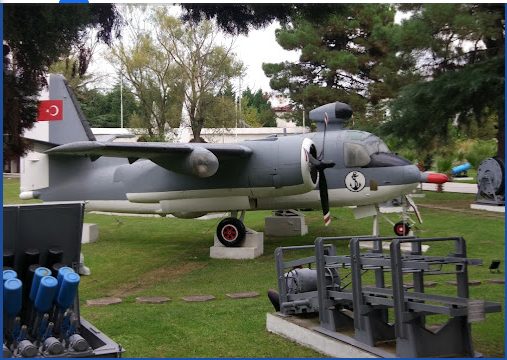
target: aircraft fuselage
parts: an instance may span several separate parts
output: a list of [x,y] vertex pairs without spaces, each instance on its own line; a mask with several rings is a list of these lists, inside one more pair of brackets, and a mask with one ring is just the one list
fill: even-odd
[[[324,137],[322,132],[308,134],[249,141],[238,143],[253,150],[253,155],[246,161],[239,161],[235,158],[221,159],[218,170],[213,176],[204,178],[169,171],[149,160],[139,160],[131,164],[124,158],[102,157],[94,161],[87,157],[56,157],[49,162],[49,179],[50,187],[38,190],[38,198],[47,201],[87,201],[87,210],[128,212],[183,213],[241,210],[268,210],[296,208],[320,208],[320,198],[316,178],[309,184],[304,182],[304,166],[299,149],[302,143],[311,141],[317,148],[321,148]],[[420,181],[420,173],[417,167],[406,160],[380,166],[358,167],[347,166],[347,147],[363,147],[365,139],[370,139],[370,145],[386,152],[385,144],[375,136],[368,133],[351,130],[330,130],[325,135],[324,157],[335,162],[335,166],[325,170],[327,180],[330,206],[366,205],[390,200],[400,195],[410,193]]]

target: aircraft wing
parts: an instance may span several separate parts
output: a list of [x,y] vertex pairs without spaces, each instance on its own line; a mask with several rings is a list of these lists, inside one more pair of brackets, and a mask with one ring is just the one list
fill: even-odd
[[251,149],[243,145],[231,144],[187,143],[189,144],[145,142],[141,143],[127,142],[113,142],[81,141],[61,145],[46,151],[47,154],[54,155],[60,155],[89,156],[93,162],[102,156],[127,158],[131,164],[141,158],[150,160],[160,166],[169,170],[202,177],[212,176],[218,168],[219,160],[243,158],[249,157],[253,153]]

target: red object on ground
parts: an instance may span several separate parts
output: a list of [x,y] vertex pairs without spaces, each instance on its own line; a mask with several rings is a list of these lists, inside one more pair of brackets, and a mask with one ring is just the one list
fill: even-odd
[[427,182],[429,183],[442,184],[449,181],[448,177],[444,174],[435,173],[431,173],[429,174],[428,175]]

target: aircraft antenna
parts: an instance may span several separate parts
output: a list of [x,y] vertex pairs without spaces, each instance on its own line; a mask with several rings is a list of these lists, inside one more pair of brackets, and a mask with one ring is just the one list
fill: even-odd
[[327,129],[327,126],[329,121],[328,116],[326,111],[324,118],[324,126],[323,140],[321,152],[318,158],[318,160],[322,161],[324,156],[325,141],[325,137]]

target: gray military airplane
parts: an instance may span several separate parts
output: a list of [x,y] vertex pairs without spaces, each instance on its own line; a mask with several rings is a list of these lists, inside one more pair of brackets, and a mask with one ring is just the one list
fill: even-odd
[[[222,144],[198,143],[162,143],[118,142],[96,139],[67,82],[61,75],[50,75],[46,105],[35,130],[28,137],[36,140],[35,151],[26,157],[21,182],[21,199],[37,198],[46,201],[86,201],[86,210],[166,214],[184,218],[195,218],[210,212],[225,211],[235,214],[249,210],[276,210],[300,208],[322,208],[326,226],[330,220],[329,207],[350,206],[364,206],[387,201],[411,193],[420,182],[442,183],[448,180],[445,175],[421,173],[413,163],[392,153],[380,138],[370,133],[344,128],[344,123],[353,116],[350,105],[339,102],[328,104],[310,111],[310,120],[317,123],[317,132],[281,137],[272,136],[264,139]],[[232,216],[221,221],[217,228],[217,237],[225,246],[238,246],[246,232],[242,219]]]

